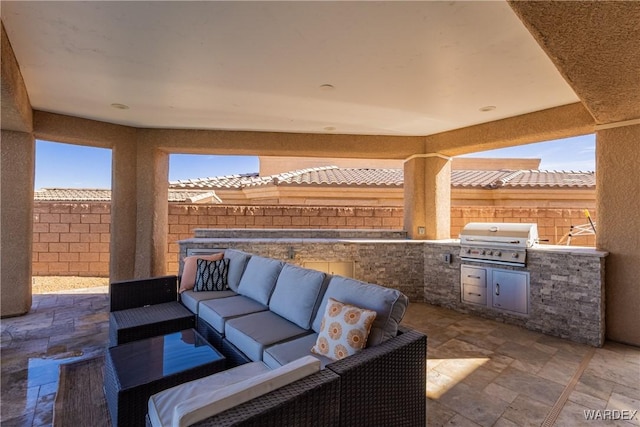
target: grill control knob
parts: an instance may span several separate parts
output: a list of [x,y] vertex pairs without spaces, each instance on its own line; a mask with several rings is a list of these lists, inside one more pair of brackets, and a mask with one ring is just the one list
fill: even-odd
[[480,255],[485,255],[485,250],[481,250],[480,253]]
[[499,251],[497,251],[493,254],[498,257],[501,256],[501,252]]
[[469,248],[467,248],[466,251],[467,254],[470,254],[471,253],[471,249]]
[[487,254],[487,255],[492,256],[493,254],[493,252],[492,251],[488,251]]
[[517,253],[513,253],[512,256],[512,258],[517,259],[519,256],[519,254]]

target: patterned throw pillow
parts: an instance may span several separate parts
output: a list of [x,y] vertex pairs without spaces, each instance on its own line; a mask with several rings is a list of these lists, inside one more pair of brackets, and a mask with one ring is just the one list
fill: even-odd
[[321,325],[319,334],[315,346],[310,350],[314,353],[336,360],[352,355],[365,348],[368,335],[377,313],[371,310],[361,308],[340,302],[330,297],[327,303],[326,310]]
[[184,258],[184,262],[182,274],[180,282],[179,294],[187,290],[191,290],[194,288],[196,276],[197,264],[197,259],[202,259],[212,261],[223,259],[225,253],[220,252],[209,255],[203,255],[191,256]]
[[210,261],[202,259],[197,259],[197,270],[194,291],[222,291],[228,289],[228,283],[227,279],[229,266],[229,260],[225,259]]

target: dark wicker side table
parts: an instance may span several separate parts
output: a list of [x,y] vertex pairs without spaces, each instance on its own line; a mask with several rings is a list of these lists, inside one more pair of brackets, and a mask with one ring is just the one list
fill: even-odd
[[113,427],[144,426],[148,400],[151,395],[176,385],[207,376],[226,369],[226,358],[192,328],[175,333],[144,339],[109,348],[106,353],[104,383],[105,393]]

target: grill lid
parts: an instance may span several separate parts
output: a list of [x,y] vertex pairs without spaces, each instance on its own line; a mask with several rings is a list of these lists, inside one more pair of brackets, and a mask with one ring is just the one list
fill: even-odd
[[519,266],[525,266],[527,253],[527,249],[535,245],[538,240],[537,224],[523,223],[470,223],[465,226],[460,234],[460,256],[462,260]]
[[533,223],[478,223],[476,222],[467,224],[460,233],[460,241],[461,245],[474,246],[485,246],[513,248],[529,248],[536,244],[538,237],[537,224]]

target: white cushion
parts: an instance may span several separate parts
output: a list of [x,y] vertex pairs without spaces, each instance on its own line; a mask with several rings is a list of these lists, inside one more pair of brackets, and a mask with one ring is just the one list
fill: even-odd
[[173,411],[175,406],[184,400],[211,390],[216,390],[235,383],[251,378],[269,371],[270,370],[263,362],[251,362],[225,371],[192,381],[173,387],[151,396],[148,402],[148,412],[151,423],[154,427],[161,427],[171,426],[173,421]]
[[185,400],[175,406],[172,427],[186,427],[229,409],[280,388],[312,374],[320,370],[320,361],[312,356],[307,356],[276,369],[242,381],[205,393],[200,392],[198,395]]

